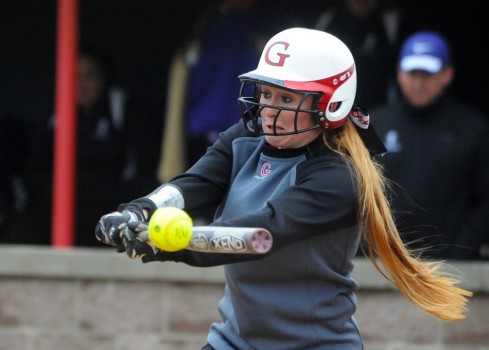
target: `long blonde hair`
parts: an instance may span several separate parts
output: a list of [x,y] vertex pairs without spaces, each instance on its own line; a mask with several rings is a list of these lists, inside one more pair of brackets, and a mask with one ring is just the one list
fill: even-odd
[[[443,262],[425,261],[406,248],[397,229],[387,196],[389,188],[389,181],[384,177],[382,167],[371,156],[351,121],[347,121],[341,128],[332,133],[332,137],[329,142],[324,132],[323,139],[327,147],[347,159],[356,171],[357,187],[359,195],[359,223],[363,233],[368,255],[377,270],[387,279],[393,283],[412,304],[438,318],[447,321],[454,321],[464,319],[467,311],[467,298],[472,296],[472,292],[456,287],[458,280],[453,274],[441,271],[445,264]],[[383,265],[384,269],[379,265],[378,258]]]

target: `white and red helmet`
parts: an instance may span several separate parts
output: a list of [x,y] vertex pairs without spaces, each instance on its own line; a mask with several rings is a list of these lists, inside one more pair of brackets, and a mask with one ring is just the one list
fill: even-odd
[[[315,96],[315,102],[312,110],[306,110],[313,115],[315,123],[314,128],[319,128],[331,130],[341,126],[349,115],[354,102],[356,91],[356,70],[353,57],[347,46],[335,36],[322,31],[303,28],[291,28],[278,33],[267,42],[262,54],[257,69],[239,76],[242,84],[239,100],[242,107],[243,119],[248,128],[258,132],[260,112],[263,108],[259,101],[256,91],[260,84],[264,84],[286,89],[298,93]],[[252,83],[254,87],[252,94],[246,87],[247,83]],[[331,111],[329,107],[331,103],[338,103],[339,107]],[[295,130],[295,133],[303,132],[309,130]],[[296,112],[304,111],[299,106]],[[246,97],[247,92],[254,96]]]

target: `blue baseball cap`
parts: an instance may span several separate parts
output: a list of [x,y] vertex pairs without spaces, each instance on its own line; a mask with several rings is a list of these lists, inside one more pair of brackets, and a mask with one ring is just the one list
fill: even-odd
[[400,54],[399,67],[402,71],[422,70],[434,74],[438,73],[445,65],[451,61],[451,55],[449,45],[443,36],[435,32],[425,31],[413,34],[404,41]]

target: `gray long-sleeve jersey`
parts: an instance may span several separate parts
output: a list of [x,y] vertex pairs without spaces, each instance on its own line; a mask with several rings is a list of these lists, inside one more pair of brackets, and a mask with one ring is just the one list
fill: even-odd
[[[202,206],[218,206],[213,226],[264,227],[273,234],[274,246],[266,255],[212,254],[184,250],[173,253],[160,252],[157,260],[182,262],[194,266],[225,265],[226,284],[224,295],[218,306],[223,322],[212,324],[207,341],[218,350],[235,349],[337,349],[346,350],[363,348],[357,325],[353,315],[356,308],[355,290],[357,285],[351,276],[354,257],[359,245],[360,235],[357,225],[357,198],[354,175],[341,157],[326,148],[319,139],[300,149],[275,149],[267,145],[263,136],[257,137],[245,130],[242,124],[237,124],[224,132],[203,158],[185,173],[169,182],[182,192],[188,213]],[[137,201],[154,210],[156,206],[148,201],[150,195]]]

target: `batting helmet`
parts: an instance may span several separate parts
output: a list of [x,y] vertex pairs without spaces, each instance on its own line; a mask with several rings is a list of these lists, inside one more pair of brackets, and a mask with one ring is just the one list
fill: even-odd
[[[353,105],[356,92],[356,71],[353,57],[347,46],[336,37],[326,32],[303,28],[291,28],[278,33],[268,41],[263,51],[257,69],[239,76],[242,83],[239,100],[241,108],[243,121],[248,129],[262,134],[266,134],[260,127],[260,113],[265,106],[259,102],[259,90],[261,84],[274,86],[307,96],[314,95],[314,104],[310,110],[301,109],[299,105],[296,110],[296,119],[299,112],[310,112],[314,120],[314,127],[306,129],[295,129],[294,134],[317,128],[332,130],[342,125],[348,116]],[[286,108],[277,107],[277,119],[281,110]],[[334,109],[330,108],[331,103],[336,103]],[[270,135],[281,135],[275,131]],[[282,135],[292,134],[289,132]]]

